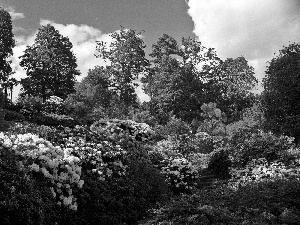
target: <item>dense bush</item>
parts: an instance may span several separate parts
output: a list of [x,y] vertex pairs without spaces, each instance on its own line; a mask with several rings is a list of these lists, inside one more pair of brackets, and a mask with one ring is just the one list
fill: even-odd
[[221,178],[228,178],[230,174],[231,162],[227,149],[221,148],[220,148],[211,153],[213,154],[212,155],[208,164],[208,169]]
[[78,199],[79,204],[78,213],[78,220],[77,224],[97,224],[101,225],[112,224],[120,224],[124,223],[129,224],[134,224],[148,214],[148,210],[153,207],[158,203],[164,202],[168,197],[168,188],[161,174],[147,162],[133,161],[129,165],[127,175],[119,179],[110,179],[105,181],[99,180],[94,174],[86,174],[84,178],[85,184]]
[[79,124],[78,123],[78,122],[71,117],[64,115],[53,114],[45,113],[41,113],[36,117],[35,122],[40,125],[51,126],[61,126],[70,127],[74,127]]
[[42,110],[42,103],[43,103],[42,99],[38,97],[24,96],[23,97],[19,97],[17,100],[17,105],[20,109],[20,113],[28,120],[34,121],[37,116],[39,115]]
[[44,102],[43,101],[42,107],[42,111],[46,113],[52,114],[56,114],[61,115],[65,114],[65,108],[64,104],[63,99],[60,98],[56,96],[51,96],[51,97]]
[[9,121],[24,121],[24,119],[25,119],[23,115],[15,111],[11,111],[11,110],[4,109],[5,117],[4,115],[4,120]]
[[235,133],[229,141],[228,146],[229,152],[233,159],[234,164],[239,165],[246,165],[248,161],[258,158],[266,158],[269,162],[283,157],[289,149],[293,148],[294,144],[293,143],[293,138],[285,136],[277,136],[271,133],[267,133],[262,131],[252,132],[240,132]]
[[221,186],[214,189],[209,189],[201,190],[193,195],[187,195],[181,196],[168,203],[165,207],[154,210],[152,218],[140,223],[142,225],[167,224],[177,225],[186,224],[194,225],[203,224],[230,224],[234,225],[245,224],[298,224],[300,219],[300,197],[299,199],[300,183],[298,180],[280,180],[258,182],[255,184],[249,184],[234,190],[225,186]]
[[48,186],[47,183],[41,180],[35,180],[30,176],[17,164],[18,160],[18,156],[15,155],[14,152],[7,148],[0,147],[0,204],[1,224],[5,225],[12,224],[10,225],[24,224],[49,225],[54,224],[58,220],[57,215],[56,203]]
[[[81,179],[84,179],[84,184],[82,189],[72,188],[71,194],[76,195],[76,213],[65,211],[58,213],[59,224],[120,224],[124,222],[131,224],[145,216],[150,208],[163,201],[169,196],[169,190],[164,177],[157,168],[154,168],[150,161],[140,157],[134,157],[134,154],[128,154],[118,144],[103,140],[90,131],[82,127],[77,126],[73,129],[60,127],[52,128],[45,126],[37,126],[32,124],[28,124],[24,126],[20,125],[15,128],[10,130],[10,136],[4,136],[3,143],[8,146],[15,146],[16,151],[19,147],[14,145],[18,139],[21,149],[31,148],[23,152],[33,158],[32,151],[37,148],[33,145],[37,140],[37,145],[40,150],[40,154],[45,154],[45,148],[48,145],[39,139],[25,139],[32,144],[27,143],[22,144],[22,136],[17,136],[17,140],[13,140],[13,132],[24,133],[29,132],[38,133],[54,143],[61,146],[65,154],[72,156],[76,155],[81,160],[78,162],[81,167]],[[52,176],[51,169],[44,161],[40,161],[40,155],[33,162],[30,158],[26,160],[25,167],[28,163],[34,178],[38,179],[40,177],[35,168],[37,164],[41,168],[47,168],[42,173],[46,176]],[[56,190],[55,187],[50,191],[51,195],[59,196],[57,192],[69,193],[69,188],[65,189],[64,184]],[[143,152],[142,145],[132,145],[128,152]],[[62,214],[64,218],[68,218],[68,223],[65,223],[66,219],[62,219]],[[49,170],[50,174],[46,173]]]

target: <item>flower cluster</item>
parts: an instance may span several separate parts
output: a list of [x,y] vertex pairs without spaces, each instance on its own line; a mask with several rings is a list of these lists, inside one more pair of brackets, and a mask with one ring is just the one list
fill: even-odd
[[196,180],[198,177],[198,170],[186,159],[182,157],[181,158],[167,159],[162,162],[166,164],[167,165],[161,168],[161,173],[165,175],[167,183],[169,183],[175,194],[176,193],[185,193],[191,191],[194,185],[196,185]]
[[90,128],[92,131],[98,134],[109,138],[114,141],[121,142],[125,139],[129,139],[141,141],[147,141],[149,137],[153,134],[153,132],[150,127],[150,126],[145,123],[138,123],[131,120],[119,120],[116,119],[112,120],[101,120],[94,123]]
[[273,181],[277,179],[291,179],[291,178],[295,179],[300,180],[300,169],[296,164],[295,166],[291,165],[287,166],[283,163],[279,161],[269,163],[265,158],[260,158],[258,159],[254,159],[249,162],[248,163],[245,168],[241,169],[236,168],[231,170],[231,185],[234,186],[238,185],[238,186],[247,184],[253,182],[257,182],[264,181],[268,180]]
[[54,196],[57,200],[57,204],[66,206],[73,210],[77,209],[76,197],[73,195],[73,191],[79,188],[80,189],[84,183],[84,181],[80,179],[81,173],[80,158],[70,155],[68,151],[59,147],[54,147],[50,142],[38,137],[38,136],[31,134],[7,135],[3,133],[0,133],[0,143],[3,147],[12,149],[18,155],[23,159],[20,164],[21,168],[27,168],[32,174],[37,176],[42,174],[44,178],[48,180],[50,184],[50,188]]
[[47,113],[59,114],[60,115],[64,114],[63,99],[62,99],[59,97],[55,96],[51,96],[50,98],[46,100],[47,101],[43,103],[42,106],[43,111]]

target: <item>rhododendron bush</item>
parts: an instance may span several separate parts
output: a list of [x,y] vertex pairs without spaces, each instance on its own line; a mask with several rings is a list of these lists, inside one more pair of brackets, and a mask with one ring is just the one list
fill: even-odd
[[58,146],[54,147],[50,142],[31,134],[7,135],[3,133],[0,133],[0,144],[5,148],[9,148],[21,157],[20,167],[26,167],[29,171],[29,172],[42,174],[49,182],[50,188],[53,193],[53,195],[57,200],[57,204],[67,206],[75,210],[77,209],[76,197],[72,195],[73,189],[81,188],[84,182],[84,181],[80,179],[81,173],[81,168],[79,164],[80,158],[70,155],[68,149],[63,149]]

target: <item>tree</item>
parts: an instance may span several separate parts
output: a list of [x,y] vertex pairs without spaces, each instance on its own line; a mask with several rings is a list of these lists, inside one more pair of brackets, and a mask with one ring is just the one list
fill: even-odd
[[[207,49],[199,42],[191,38],[182,38],[182,43],[181,47],[177,44],[176,40],[168,35],[164,34],[153,46],[150,56],[153,57],[153,66],[150,71],[142,80],[145,93],[149,95],[151,99],[150,104],[153,112],[159,112],[172,113],[177,117],[185,121],[191,122],[192,119],[196,117],[200,118],[200,108],[202,104],[206,102],[205,85],[205,80],[209,71],[208,68],[216,62],[217,58],[213,49]],[[196,68],[202,63],[201,69]]]
[[111,45],[107,46],[107,44],[103,42],[97,42],[97,50],[99,54],[95,55],[109,61],[110,65],[106,66],[106,70],[110,75],[110,88],[115,90],[126,107],[132,106],[137,104],[137,96],[135,92],[135,88],[137,85],[135,81],[143,74],[147,71],[149,64],[148,60],[145,57],[145,46],[140,34],[131,29],[127,30],[122,27],[121,26],[121,30],[110,35],[112,39]]
[[12,50],[15,45],[15,42],[13,38],[12,27],[12,22],[10,14],[2,8],[0,6],[0,126],[3,121],[4,117],[4,113],[2,112],[4,104],[4,100],[7,96],[3,96],[3,85],[5,85],[7,81],[9,76],[12,72],[11,66],[10,65],[11,61],[6,60],[13,55],[13,51]]
[[295,137],[296,141],[300,140],[300,104],[299,100],[300,92],[300,44],[293,43],[279,51],[279,54],[274,57],[269,63],[263,83],[264,90],[262,94],[262,104],[265,116],[266,124],[266,128],[277,134],[284,134]]
[[[67,99],[69,111],[74,112],[72,113],[77,114],[72,116],[79,117],[86,117],[94,112],[100,114],[106,114],[106,109],[112,106],[111,105],[114,94],[114,91],[109,89],[110,85],[110,81],[109,79],[110,75],[104,67],[97,66],[93,69],[90,69],[87,76],[81,80],[83,81],[77,83],[76,88],[76,92],[69,95]],[[98,112],[101,110],[103,112]],[[78,113],[73,113],[75,112],[80,112]]]
[[258,82],[254,74],[254,68],[248,65],[247,60],[243,57],[238,57],[235,59],[229,58],[224,61],[220,61],[219,65],[215,67],[211,77],[207,80],[211,80],[211,86],[208,86],[208,90],[215,99],[213,99],[226,114],[228,118],[228,123],[233,122],[239,120],[242,115],[244,109],[248,108],[252,106],[255,100],[255,95],[251,92],[257,84]]
[[20,65],[26,69],[27,74],[27,78],[21,80],[24,95],[37,96],[42,97],[44,102],[50,96],[54,95],[64,99],[71,93],[75,91],[74,84],[75,86],[75,77],[81,73],[75,68],[77,67],[76,58],[71,50],[73,46],[67,37],[62,36],[54,27],[48,24],[47,26],[42,26],[39,30],[34,43],[32,46],[27,46],[24,55],[20,56],[21,60]]

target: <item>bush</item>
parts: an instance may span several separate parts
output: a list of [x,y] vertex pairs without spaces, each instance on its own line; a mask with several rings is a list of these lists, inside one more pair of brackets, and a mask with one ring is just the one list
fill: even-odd
[[104,181],[99,180],[94,174],[86,174],[84,178],[85,184],[78,199],[79,204],[78,211],[77,224],[97,224],[101,225],[112,224],[134,224],[148,214],[148,210],[159,202],[161,203],[167,199],[168,195],[168,188],[162,176],[153,166],[146,162],[140,161],[133,161],[129,163],[128,174],[122,178],[116,179],[111,179]]
[[165,139],[169,136],[173,136],[176,137],[179,135],[187,134],[191,132],[191,129],[189,125],[185,122],[180,119],[179,119],[174,116],[172,116],[166,125],[158,125],[154,128],[156,139],[159,140]]
[[4,115],[4,120],[9,121],[24,121],[24,119],[25,119],[23,115],[17,112],[5,109],[4,108],[5,117]]
[[233,159],[234,164],[238,166],[239,165],[244,166],[253,159],[262,158],[266,158],[268,162],[270,162],[278,159],[282,159],[288,150],[294,147],[293,138],[285,136],[277,136],[271,133],[266,133],[262,131],[252,132],[247,132],[239,131],[229,140],[228,145],[229,152]]
[[185,224],[193,225],[204,224],[230,224],[234,225],[245,224],[299,224],[300,206],[300,198],[298,197],[300,189],[300,183],[297,179],[289,180],[279,180],[272,181],[265,181],[254,184],[249,184],[238,189],[234,190],[225,186],[221,186],[215,189],[210,189],[201,190],[195,194],[190,196],[186,195],[181,196],[168,203],[165,207],[161,208],[155,210],[152,218],[142,222],[141,225],[162,224],[172,224],[176,225]]
[[74,127],[79,124],[78,123],[78,122],[71,117],[65,115],[51,114],[45,113],[41,113],[43,114],[38,115],[35,121],[38,125],[55,126],[55,127],[60,126],[70,127]]
[[42,104],[43,102],[41,98],[37,97],[27,96],[23,96],[25,97],[20,97],[17,101],[17,105],[20,109],[20,113],[28,120],[30,121],[34,121],[37,116],[39,115],[42,110]]
[[65,114],[64,104],[63,103],[63,99],[60,98],[56,96],[51,96],[50,98],[45,101],[42,105],[42,111],[46,113],[52,114],[56,114],[61,115]]
[[223,148],[218,148],[220,149],[217,149],[213,152],[209,162],[208,165],[208,169],[214,172],[214,174],[215,174],[221,178],[226,178],[230,177],[230,173],[231,161],[229,157],[229,154],[227,150]]
[[23,170],[17,165],[18,159],[12,150],[0,147],[0,189],[0,204],[1,224],[6,225],[7,224],[15,225],[19,224],[54,225],[58,218],[58,212],[56,209],[56,203],[46,182],[40,181],[36,181],[26,174],[26,171]]

